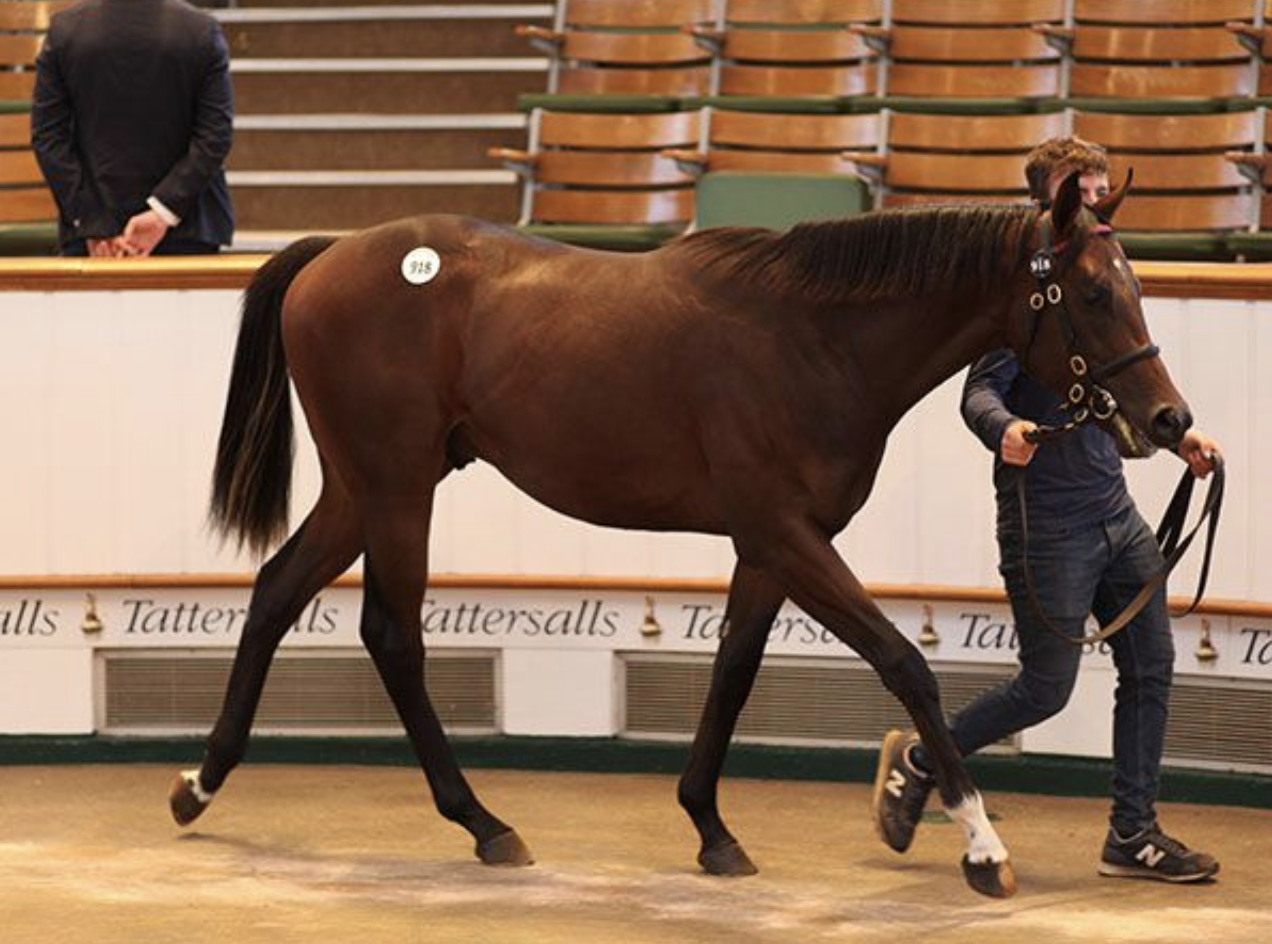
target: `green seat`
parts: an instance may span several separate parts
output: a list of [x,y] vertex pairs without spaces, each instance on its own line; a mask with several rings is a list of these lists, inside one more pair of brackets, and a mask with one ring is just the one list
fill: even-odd
[[1247,261],[1256,262],[1264,262],[1272,260],[1272,232],[1266,231],[1242,232],[1228,234],[1226,238],[1227,245],[1232,257],[1239,257]]
[[526,223],[517,228],[526,234],[586,248],[630,252],[648,251],[658,247],[684,233],[684,227],[670,224],[627,225]]
[[1065,103],[1074,110],[1134,114],[1168,115],[1175,114],[1206,114],[1240,110],[1253,107],[1250,99],[1200,98],[1174,98],[1170,99],[1148,98],[1100,97],[1076,96],[1068,98]]
[[0,224],[0,257],[11,257],[56,256],[58,252],[57,227],[55,222],[47,223],[28,223]]
[[880,106],[896,111],[956,115],[1002,115],[1048,113],[1062,111],[1067,104],[1066,100],[1051,98],[965,98],[885,96],[877,100]]
[[861,179],[849,174],[754,173],[720,171],[704,173],[696,183],[695,229],[734,225],[786,229],[799,222],[839,219],[860,214],[872,208],[868,187]]
[[804,114],[825,114],[878,112],[882,106],[882,100],[876,96],[786,95],[743,95],[731,94],[707,96],[694,100],[695,104],[735,111],[753,111]]
[[1117,237],[1128,257],[1132,259],[1171,261],[1227,261],[1233,259],[1236,254],[1231,244],[1234,234],[1215,232],[1171,232],[1167,233],[1118,231]]

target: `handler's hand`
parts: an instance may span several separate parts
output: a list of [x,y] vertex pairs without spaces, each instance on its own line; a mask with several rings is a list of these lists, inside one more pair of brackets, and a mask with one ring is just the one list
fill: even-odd
[[1011,422],[1004,432],[1001,443],[1000,450],[1003,461],[1010,465],[1025,467],[1032,459],[1038,445],[1025,439],[1025,434],[1037,429],[1037,425],[1030,421],[1021,419]]
[[1222,458],[1222,452],[1217,442],[1198,429],[1188,429],[1176,450],[1188,465],[1194,476],[1203,479],[1208,476],[1216,464],[1212,456]]

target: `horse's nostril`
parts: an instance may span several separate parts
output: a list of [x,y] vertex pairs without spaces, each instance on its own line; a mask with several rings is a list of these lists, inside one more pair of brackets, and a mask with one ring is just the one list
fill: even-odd
[[1152,422],[1154,433],[1161,445],[1175,446],[1183,438],[1184,434],[1192,425],[1192,416],[1186,408],[1164,407],[1155,414]]

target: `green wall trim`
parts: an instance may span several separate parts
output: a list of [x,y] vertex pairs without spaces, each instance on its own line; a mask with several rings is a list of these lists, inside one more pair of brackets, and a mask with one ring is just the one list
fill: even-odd
[[[468,767],[587,772],[678,774],[687,758],[687,744],[607,738],[453,737],[452,742],[461,765]],[[75,736],[0,736],[0,765],[31,765],[153,763],[195,765],[202,754],[203,738]],[[1107,796],[1112,767],[1108,761],[1052,755],[972,757],[968,766],[982,790],[1094,797]],[[799,747],[735,744],[730,749],[725,776],[742,778],[863,782],[873,781],[876,752],[857,748]],[[415,762],[404,737],[253,737],[246,763],[414,766]],[[1272,809],[1272,775],[1168,767],[1163,773],[1161,800]]]

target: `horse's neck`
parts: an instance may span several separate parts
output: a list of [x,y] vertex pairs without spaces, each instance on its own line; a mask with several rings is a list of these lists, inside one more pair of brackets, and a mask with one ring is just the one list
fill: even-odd
[[1003,300],[980,293],[963,293],[926,298],[897,299],[881,306],[881,315],[868,318],[872,328],[854,340],[857,365],[894,423],[926,395],[983,353],[1003,345],[1006,310]]

